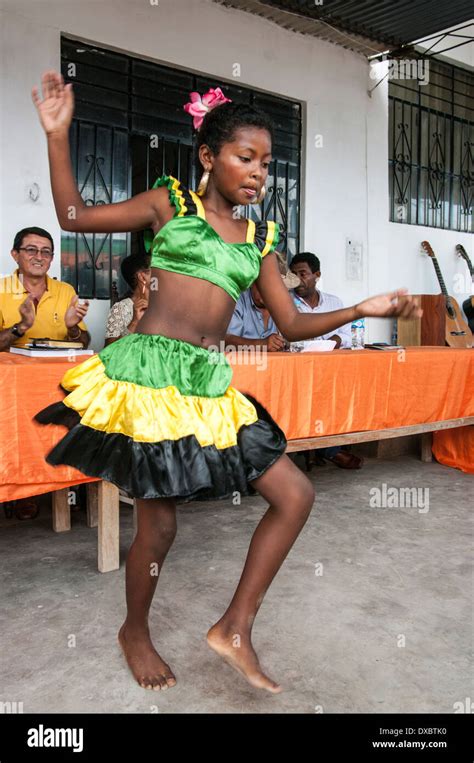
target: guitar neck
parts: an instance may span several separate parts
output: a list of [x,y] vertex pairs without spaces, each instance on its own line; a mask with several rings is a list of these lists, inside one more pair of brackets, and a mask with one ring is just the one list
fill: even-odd
[[465,260],[466,263],[469,269],[470,275],[473,282],[474,282],[474,270],[471,261],[462,245],[457,245],[456,248],[460,257]]
[[435,256],[433,255],[431,259],[432,259],[435,270],[441,290],[443,294],[446,298],[448,297],[448,293],[444,281],[439,265]]

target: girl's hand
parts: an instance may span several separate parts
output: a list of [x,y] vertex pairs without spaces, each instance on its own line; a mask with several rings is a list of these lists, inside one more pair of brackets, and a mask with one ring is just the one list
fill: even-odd
[[43,100],[40,99],[37,88],[33,86],[32,93],[32,98],[37,110],[41,124],[46,134],[49,135],[56,133],[67,133],[72,120],[74,109],[74,97],[71,83],[66,84],[65,86],[63,76],[54,70],[49,70],[42,75],[42,86]]
[[408,289],[400,289],[391,293],[383,295],[376,296],[363,301],[355,306],[356,313],[358,317],[399,317],[407,320],[421,317],[423,311],[415,302],[413,296],[407,294]]

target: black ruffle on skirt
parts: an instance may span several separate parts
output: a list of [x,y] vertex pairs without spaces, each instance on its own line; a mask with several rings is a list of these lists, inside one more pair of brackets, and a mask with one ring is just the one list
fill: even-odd
[[175,440],[164,440],[158,443],[137,442],[125,435],[104,432],[82,424],[80,415],[62,402],[54,403],[36,414],[35,419],[40,424],[62,424],[70,431],[47,455],[46,460],[51,465],[65,464],[76,468],[88,476],[101,478],[114,484],[136,498],[173,498],[181,502],[196,500],[215,500],[235,497],[236,492],[245,497],[254,492],[248,483],[258,478],[286,451],[285,435],[265,408],[251,395],[242,393],[256,409],[259,419],[251,424],[242,426],[237,433],[237,445],[218,450],[215,445],[201,446],[194,434]]

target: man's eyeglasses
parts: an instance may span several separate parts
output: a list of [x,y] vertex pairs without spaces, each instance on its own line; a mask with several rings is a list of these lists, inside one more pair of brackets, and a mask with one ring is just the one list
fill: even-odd
[[44,257],[50,257],[53,255],[53,251],[49,248],[42,248],[41,250],[35,246],[29,246],[27,247],[20,247],[18,251],[24,251],[27,255],[27,256],[31,258],[38,255],[39,252]]

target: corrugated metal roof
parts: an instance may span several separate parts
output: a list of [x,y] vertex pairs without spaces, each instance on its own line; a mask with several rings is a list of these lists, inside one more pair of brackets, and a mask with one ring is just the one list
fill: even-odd
[[289,30],[318,37],[364,54],[369,55],[389,49],[393,50],[403,45],[473,19],[473,0],[450,0],[446,3],[427,0],[325,0],[319,5],[316,0],[213,0],[219,4],[264,17]]

